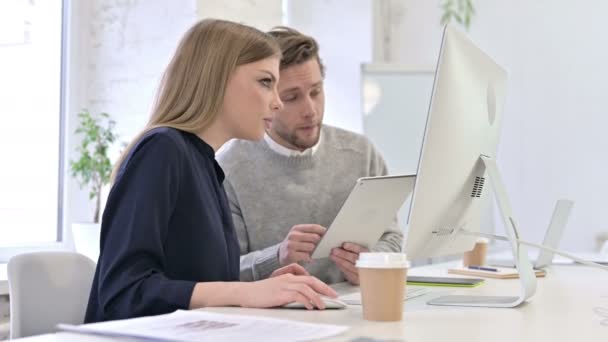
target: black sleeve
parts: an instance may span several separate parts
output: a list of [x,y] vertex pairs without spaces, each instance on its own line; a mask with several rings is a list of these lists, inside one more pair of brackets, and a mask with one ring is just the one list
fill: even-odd
[[171,137],[155,134],[143,140],[132,154],[110,193],[103,218],[101,238],[101,252],[99,260],[99,281],[97,290],[100,305],[106,319],[121,319],[131,317],[160,314],[188,308],[195,282],[168,279],[165,275],[165,259],[164,242],[169,231],[169,223],[177,201],[180,184],[183,180],[182,171],[185,154]]

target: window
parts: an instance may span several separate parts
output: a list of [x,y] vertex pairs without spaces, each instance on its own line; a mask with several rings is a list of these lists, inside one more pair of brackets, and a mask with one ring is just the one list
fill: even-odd
[[61,239],[62,163],[62,43],[63,5],[61,0],[1,0],[0,5],[0,248],[39,245],[52,243]]

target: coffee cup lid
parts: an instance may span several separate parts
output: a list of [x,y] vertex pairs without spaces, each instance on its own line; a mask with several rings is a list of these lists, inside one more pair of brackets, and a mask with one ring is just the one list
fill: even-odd
[[407,260],[406,254],[402,253],[376,253],[373,252],[369,253],[360,253],[359,258],[356,263],[356,266],[362,268],[409,268],[410,264]]

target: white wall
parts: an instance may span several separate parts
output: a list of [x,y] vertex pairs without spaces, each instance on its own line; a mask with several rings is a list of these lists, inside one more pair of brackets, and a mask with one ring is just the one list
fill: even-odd
[[[77,121],[76,113],[83,107],[95,112],[106,111],[117,121],[117,130],[122,140],[129,141],[146,123],[156,89],[162,73],[183,33],[198,19],[209,17],[238,21],[265,30],[283,23],[283,0],[178,0],[174,1],[154,0],[142,1],[120,0],[97,0],[85,2],[72,1],[74,26],[72,33],[70,92],[68,111],[66,151],[68,158],[74,158],[74,149],[79,140],[73,134]],[[319,38],[329,77],[327,85],[329,97],[325,122],[361,132],[359,63],[371,60],[371,16],[372,0],[286,1],[292,24],[307,33]],[[92,216],[93,208],[85,191],[80,190],[75,182],[68,177],[66,181],[66,228],[71,222],[88,221]],[[118,144],[111,152],[112,159],[117,159],[119,148]],[[341,13],[347,5],[350,9],[347,16]],[[341,18],[336,26],[336,17]],[[344,32],[349,32],[348,39]]]
[[320,54],[326,69],[325,91],[326,95],[325,123],[337,126],[357,132],[362,132],[361,99],[361,79],[360,75],[361,63],[366,63],[371,61],[373,53],[372,35],[373,15],[373,0],[286,0],[286,24],[314,37],[320,45]]
[[283,23],[283,13],[282,0],[230,0],[226,1],[210,0],[197,0],[198,6],[198,14],[200,18],[216,18],[234,21],[255,27],[261,30],[266,31],[273,27]]
[[[508,70],[510,75],[498,161],[521,230],[526,239],[541,241],[555,201],[561,197],[575,200],[575,206],[561,246],[571,250],[592,250],[597,232],[608,231],[608,224],[603,214],[607,204],[608,180],[605,176],[608,164],[605,150],[608,146],[608,136],[604,132],[608,122],[604,97],[608,70],[604,66],[608,58],[608,40],[604,26],[608,3],[603,1],[583,1],[575,3],[564,0],[511,1],[485,0],[475,2],[477,12],[470,30],[471,37],[477,44]],[[421,0],[393,1],[389,3],[403,15],[391,21],[389,46],[384,47],[393,61],[413,65],[435,65],[441,37],[440,12],[436,1]]]
[[[84,107],[95,113],[103,111],[109,113],[117,123],[117,130],[122,141],[130,141],[143,127],[147,121],[160,78],[184,32],[199,19],[210,17],[233,20],[266,29],[282,23],[282,0],[260,1],[232,0],[228,1],[200,0],[148,0],[144,1],[118,0],[73,1],[69,3],[73,9],[69,63],[69,90],[66,155],[70,158],[75,158],[74,149],[79,140],[73,133],[77,124],[77,112]],[[65,223],[69,241],[69,226],[70,222],[90,221],[93,213],[93,207],[87,196],[87,192],[80,190],[76,182],[67,177],[65,188],[66,198]],[[111,152],[112,161],[118,157],[120,146],[116,145]]]
[[[567,197],[576,201],[564,244],[568,249],[591,249],[596,231],[608,230],[608,225],[601,215],[608,189],[608,180],[602,176],[608,165],[603,148],[608,147],[608,138],[602,134],[608,120],[600,97],[608,74],[608,69],[601,67],[608,56],[608,45],[600,27],[608,10],[608,3],[588,0],[576,4],[563,0],[511,1],[485,0],[475,2],[477,10],[470,32],[472,38],[510,72],[509,91],[506,103],[502,140],[499,150],[499,162],[519,223],[526,237],[537,241],[541,239],[555,199]],[[280,0],[215,2],[211,0],[145,1],[97,1],[91,2],[72,1],[80,10],[75,45],[72,49],[74,71],[71,77],[73,98],[70,102],[68,133],[73,132],[76,111],[82,107],[110,112],[118,122],[118,130],[124,140],[130,139],[146,121],[160,75],[183,32],[200,17],[207,15],[242,21],[265,29],[281,23]],[[374,7],[379,3],[372,0],[285,0],[286,23],[318,39],[327,69],[327,93],[326,122],[358,132],[362,132],[360,81],[360,63],[371,61],[374,48],[372,43]],[[389,28],[380,42],[388,42],[381,50],[385,60],[416,66],[434,66],[441,37],[439,1],[417,0],[381,0],[390,18],[381,25]],[[92,212],[85,194],[70,180],[67,184],[68,213],[66,222],[87,220]],[[76,141],[70,134],[66,148],[70,154]]]
[[[72,21],[68,84],[69,97],[67,111],[68,115],[67,128],[66,161],[75,157],[74,150],[79,138],[73,134],[77,121],[77,111],[86,107],[94,113],[107,112],[117,121],[117,130],[121,140],[128,141],[141,129],[147,120],[150,108],[162,71],[169,60],[183,32],[197,20],[195,0],[178,0],[174,1],[152,0],[143,2],[119,0],[71,1],[72,11]],[[66,181],[66,228],[71,222],[90,221],[92,217],[93,207],[87,196],[87,192],[80,190],[77,184],[67,176]],[[116,159],[120,148],[117,144],[111,152],[112,159]]]

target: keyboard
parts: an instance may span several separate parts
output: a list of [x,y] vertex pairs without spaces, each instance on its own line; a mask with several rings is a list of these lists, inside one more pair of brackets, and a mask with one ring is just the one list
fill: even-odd
[[[338,298],[345,303],[351,305],[362,305],[361,298],[361,293],[359,292],[343,295]],[[429,292],[429,289],[421,287],[412,287],[408,286],[406,292],[406,298],[403,300],[406,300],[421,296]]]

